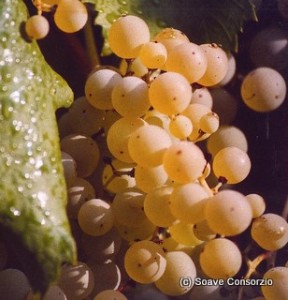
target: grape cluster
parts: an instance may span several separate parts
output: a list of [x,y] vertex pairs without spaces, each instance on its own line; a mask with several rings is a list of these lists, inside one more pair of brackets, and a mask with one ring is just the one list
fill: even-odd
[[[284,266],[270,268],[261,275],[257,274],[256,267],[273,252],[283,248],[288,242],[288,224],[284,218],[274,213],[265,213],[266,206],[264,197],[255,193],[245,195],[233,189],[233,185],[242,182],[250,173],[251,163],[248,153],[248,143],[244,134],[238,127],[231,125],[237,110],[237,100],[222,87],[234,77],[236,69],[235,58],[224,51],[220,45],[210,44],[198,45],[190,41],[185,34],[175,28],[165,28],[152,38],[147,25],[140,17],[127,15],[119,18],[112,24],[108,37],[110,48],[121,60],[119,68],[112,66],[97,66],[88,76],[85,87],[85,96],[76,99],[69,111],[62,115],[59,122],[63,163],[69,198],[67,212],[78,248],[79,262],[76,266],[63,265],[60,281],[49,289],[44,299],[80,300],[171,299],[236,299],[240,287],[226,287],[223,295],[223,287],[216,283],[211,286],[193,285],[195,278],[216,280],[232,278],[261,278],[273,280],[273,286],[265,285],[249,298],[273,300],[287,299],[288,289],[287,283],[288,268]],[[266,112],[274,110],[282,104],[286,95],[286,84],[280,73],[272,67],[258,67],[244,77],[241,87],[243,102],[256,112]],[[57,17],[73,8],[83,4],[77,0],[66,0],[54,1],[43,0],[41,4],[56,5],[55,20],[57,26],[68,33],[73,26],[63,17]],[[237,242],[241,235],[250,236],[253,244],[244,250]],[[252,258],[249,251],[250,247],[260,249],[260,255]],[[28,35],[38,38],[32,26],[26,25]],[[188,285],[180,284],[183,277],[190,280]]]

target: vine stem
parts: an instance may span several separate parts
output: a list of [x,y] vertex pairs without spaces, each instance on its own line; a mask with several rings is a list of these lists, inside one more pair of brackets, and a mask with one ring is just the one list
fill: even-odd
[[91,69],[92,69],[101,65],[101,62],[98,49],[96,44],[93,32],[93,21],[91,17],[91,14],[88,14],[88,19],[86,24],[84,27],[84,33],[86,45],[86,51],[90,65]]

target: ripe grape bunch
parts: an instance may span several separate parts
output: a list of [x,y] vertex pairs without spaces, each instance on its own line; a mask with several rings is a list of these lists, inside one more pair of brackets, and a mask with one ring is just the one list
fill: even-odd
[[[48,291],[45,300],[55,299],[55,295],[63,295],[62,299],[120,299],[171,299],[222,299],[237,299],[244,287],[237,286],[226,290],[226,296],[222,294],[223,287],[215,281],[214,286],[194,285],[196,278],[216,280],[232,278],[253,279],[273,279],[273,285],[258,286],[257,292],[268,300],[288,299],[288,268],[284,266],[270,268],[261,273],[256,270],[259,264],[288,243],[288,225],[286,220],[277,214],[265,213],[265,201],[261,195],[255,194],[245,195],[233,189],[233,185],[240,183],[247,177],[251,169],[247,140],[241,129],[228,124],[235,115],[235,106],[227,106],[226,110],[213,111],[213,94],[217,88],[222,98],[221,89],[235,74],[235,62],[233,56],[228,54],[217,44],[195,44],[182,32],[173,28],[165,28],[152,37],[145,21],[133,15],[125,15],[116,20],[111,26],[108,36],[109,47],[121,61],[120,66],[96,66],[88,76],[85,87],[85,95],[75,100],[72,106],[59,120],[62,156],[69,197],[67,211],[78,247],[79,261],[76,266],[64,266],[59,283]],[[248,107],[260,112],[272,111],[281,105],[286,95],[286,85],[280,74],[275,69],[260,67],[245,76],[241,89],[242,98]],[[47,6],[57,4],[54,23],[67,32],[76,31],[61,16],[61,7],[73,0],[45,1]],[[237,242],[238,236],[248,234],[259,252],[256,257],[250,251],[251,245],[244,250]],[[28,35],[33,38],[42,38],[47,34],[37,35],[32,24],[32,17],[26,25]],[[183,278],[189,279],[189,284],[181,284]],[[80,18],[79,30],[86,21]]]

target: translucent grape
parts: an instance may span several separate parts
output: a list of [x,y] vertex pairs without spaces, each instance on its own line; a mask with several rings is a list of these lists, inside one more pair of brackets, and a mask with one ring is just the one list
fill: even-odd
[[137,189],[127,189],[115,195],[112,205],[112,207],[116,222],[122,225],[133,227],[137,227],[147,220],[146,216],[143,209],[145,194]]
[[181,113],[185,116],[188,117],[191,121],[193,126],[193,130],[189,137],[189,140],[193,141],[198,139],[200,134],[199,129],[200,131],[200,121],[203,116],[209,113],[211,113],[211,110],[205,105],[204,105],[197,103],[192,103],[188,105],[188,107]]
[[166,268],[166,261],[165,254],[161,247],[157,244],[151,241],[142,241],[134,243],[130,246],[125,255],[124,261],[125,269],[129,276],[134,280],[140,283],[150,283],[154,282],[160,278],[163,274]]
[[204,220],[194,224],[194,229],[193,227],[195,237],[200,240],[203,241],[208,241],[213,239],[216,237],[216,233],[210,228],[207,222],[207,220]]
[[111,26],[108,33],[108,39],[109,45],[112,51],[118,56],[122,58],[134,58],[138,56],[140,50],[142,45],[150,41],[150,32],[148,27],[144,20],[136,16],[129,15],[125,15],[117,19]]
[[212,197],[208,199],[205,209],[205,214],[208,225],[214,232],[222,235],[231,236],[239,234],[246,230],[250,224],[252,220],[252,210],[250,205],[248,201],[244,195],[239,192],[231,190],[222,190]]
[[194,90],[192,96],[191,100],[191,104],[193,103],[197,103],[209,107],[207,108],[212,109],[213,104],[213,100],[211,95],[211,91],[207,88],[206,87],[202,87]]
[[117,229],[121,237],[125,240],[131,242],[142,240],[147,240],[151,239],[156,230],[156,226],[151,222],[147,219],[140,223],[139,224],[137,223],[138,226],[134,227],[128,226],[121,224],[117,224],[116,222],[115,226]]
[[177,29],[173,28],[165,28],[160,31],[157,34],[154,38],[154,41],[160,42],[164,44],[168,52],[178,45],[186,43],[189,43],[189,39],[188,38],[184,33]]
[[25,24],[25,30],[27,35],[32,39],[38,40],[43,38],[47,36],[49,32],[49,23],[45,17],[41,15],[35,15],[30,17],[29,17]]
[[[173,251],[166,254],[167,265],[164,273],[159,280],[155,282],[156,287],[163,293],[167,295],[174,296],[178,296],[183,295],[189,291],[193,286],[193,281],[196,276],[196,270],[195,265],[190,256],[185,253],[181,251]],[[191,284],[188,286],[183,286],[179,284],[182,277],[191,279]]]
[[183,184],[195,181],[195,180],[201,176],[205,168],[206,162],[204,155],[200,148],[192,142],[185,141],[181,141],[174,144],[167,149],[164,155],[163,160],[163,166],[169,177],[172,180]]
[[129,163],[134,162],[130,155],[128,149],[128,143],[130,135],[137,129],[145,125],[145,121],[140,118],[122,118],[114,122],[114,123],[110,128],[107,135],[107,145],[109,150],[113,156],[121,161]]
[[135,168],[135,177],[136,183],[138,188],[147,193],[158,187],[163,185],[167,182],[168,178],[168,175],[164,169],[163,165],[161,165],[154,167],[145,167],[138,165]]
[[219,279],[221,278],[224,279],[235,276],[241,268],[242,262],[242,255],[239,249],[233,242],[228,239],[224,238],[218,238],[213,240],[206,242],[202,251],[200,254],[200,265],[203,272],[208,276],[212,278]]
[[225,178],[228,184],[234,184],[238,183],[242,181],[247,177],[250,172],[251,168],[251,162],[249,157],[247,153],[236,147],[231,146],[222,149],[215,155],[212,166],[213,170],[215,174],[218,178]]
[[86,178],[91,175],[95,170],[99,162],[100,154],[99,148],[96,142],[91,138],[87,136],[79,134],[72,134],[63,138],[60,142],[61,150],[71,155],[74,159],[76,163],[77,169],[77,176]]
[[162,68],[166,61],[167,57],[167,52],[166,48],[162,43],[154,41],[150,42],[148,42],[144,44],[141,48],[139,55],[140,60],[147,68],[154,69]]
[[242,83],[241,88],[241,95],[244,102],[249,108],[258,112],[269,112],[274,110],[278,108],[283,102],[286,96],[286,84],[284,79],[280,73],[273,69],[266,67],[260,67],[255,69],[246,75]]
[[191,99],[192,93],[192,89],[187,79],[183,76],[175,72],[165,72],[160,75],[154,80],[152,82],[149,89],[149,97],[151,105],[157,110],[162,113],[169,115],[180,113],[189,105]]
[[199,127],[201,131],[211,134],[217,131],[219,127],[219,123],[220,123],[219,117],[216,113],[212,112],[210,112],[201,117],[199,124]]
[[270,269],[264,274],[263,279],[269,280],[269,279],[273,281],[273,285],[267,285],[261,286],[261,289],[266,300],[285,300],[287,299],[288,291],[288,284],[287,286],[288,278],[288,268],[279,266]]
[[183,115],[178,115],[171,119],[169,126],[170,133],[174,136],[180,139],[184,139],[186,138],[192,133],[193,127],[191,120],[187,117]]
[[83,262],[78,262],[74,265],[63,265],[61,269],[61,273],[60,278],[58,282],[59,287],[61,288],[67,297],[67,299],[81,300],[87,297],[92,291],[94,287],[94,277],[92,272],[90,268]]
[[61,30],[67,33],[73,33],[78,31],[82,29],[85,25],[88,19],[88,12],[86,7],[81,1],[77,0],[61,0],[58,4],[54,16],[54,21],[57,27]]
[[211,135],[207,141],[207,147],[209,152],[214,156],[222,149],[228,147],[233,146],[238,148],[246,152],[248,151],[248,143],[245,134],[238,128],[234,126],[224,125],[223,125],[219,127],[219,128],[216,132]]
[[162,227],[166,227],[170,226],[177,220],[172,214],[169,207],[169,202],[170,196],[174,188],[170,186],[163,186],[153,190],[146,195],[144,202],[144,210],[147,217],[151,222],[157,226]]
[[124,117],[140,117],[144,115],[146,111],[148,111],[150,104],[148,96],[148,88],[147,83],[143,80],[137,77],[133,76],[127,76],[121,80],[116,83],[112,91],[112,101],[113,107],[118,113]]
[[172,49],[174,50],[169,51],[166,63],[166,70],[169,71],[176,72],[182,75],[191,83],[193,83],[197,81],[203,76],[206,71],[207,65],[207,59],[201,47],[196,44],[192,43],[185,43],[177,46]]
[[75,182],[74,180],[73,185],[68,188],[68,194],[67,213],[68,217],[72,219],[76,219],[78,217],[78,213],[80,208],[85,201],[95,198],[95,190],[94,188],[89,181],[85,180],[84,178],[76,177]]
[[226,74],[223,79],[219,82],[218,86],[224,86],[231,82],[231,81],[234,77],[236,73],[236,60],[234,55],[230,53],[229,52],[228,59],[228,68]]
[[219,46],[215,44],[202,44],[200,46],[204,52],[206,56],[207,60],[207,66],[206,71],[202,77],[198,80],[198,83],[205,86],[213,86],[217,84],[223,80],[227,72],[228,68],[228,59],[227,55],[223,49]]
[[113,70],[103,68],[105,69],[100,69],[92,73],[87,79],[85,85],[85,94],[90,104],[96,108],[103,110],[113,109],[112,101],[111,99],[112,91],[115,85],[122,79],[121,75],[117,72]]
[[170,233],[172,238],[178,243],[184,245],[194,247],[202,243],[195,235],[193,230],[194,226],[193,224],[186,224],[179,222],[177,222],[168,228],[169,232]]
[[132,75],[141,78],[147,74],[148,72],[148,68],[145,66],[143,64],[140,60],[138,56],[137,58],[136,58],[132,60],[124,60],[126,59],[121,60],[119,68],[120,71],[123,76],[128,75]]
[[250,204],[252,209],[253,217],[254,218],[261,216],[264,212],[266,208],[266,206],[265,201],[263,197],[257,194],[250,194],[246,195],[246,198]]
[[262,248],[266,250],[273,251],[277,250],[283,247],[287,244],[288,240],[288,224],[284,218],[276,214],[271,213],[267,213],[255,219],[252,224],[251,231],[251,235],[254,241]]
[[171,143],[171,139],[168,133],[163,129],[157,126],[153,125],[145,125],[135,130],[130,136],[128,143],[128,150],[131,157],[136,163],[142,166],[147,167],[154,167],[162,164],[164,152],[170,147]]
[[104,290],[95,296],[93,300],[105,300],[109,299],[118,300],[127,300],[126,296],[120,292],[119,291],[111,290]]
[[209,196],[205,189],[197,183],[187,183],[187,184],[176,186],[173,191],[170,198],[170,209],[173,215],[183,223],[193,224],[201,221],[205,218],[204,214],[204,210],[206,201]]
[[100,199],[91,199],[82,204],[79,211],[78,215],[78,219],[79,225],[83,231],[87,234],[94,236],[99,236],[103,235],[109,231],[113,227],[114,221],[114,215],[110,204]]

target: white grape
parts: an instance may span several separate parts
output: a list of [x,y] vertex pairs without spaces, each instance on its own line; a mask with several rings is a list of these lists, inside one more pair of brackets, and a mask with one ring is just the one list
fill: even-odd
[[31,39],[35,39],[37,40],[42,39],[48,35],[49,31],[49,23],[47,19],[43,16],[41,15],[35,15],[30,17],[29,17],[25,24],[25,29],[26,33]]

